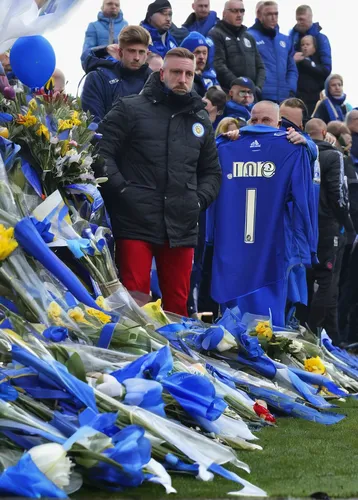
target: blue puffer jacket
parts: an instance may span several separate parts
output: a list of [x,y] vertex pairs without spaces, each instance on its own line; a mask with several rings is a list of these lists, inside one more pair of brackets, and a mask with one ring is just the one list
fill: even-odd
[[318,22],[312,24],[311,28],[304,34],[297,31],[295,26],[291,31],[290,36],[291,42],[295,52],[300,51],[300,43],[303,36],[310,35],[316,38],[317,45],[317,53],[320,59],[320,63],[324,65],[330,73],[332,70],[332,61],[331,48],[330,43],[326,35],[320,32],[322,29]]
[[146,81],[152,72],[146,63],[139,69],[134,71],[123,67],[122,63],[111,58],[105,59],[107,53],[105,47],[98,47],[93,50],[86,52],[86,56],[82,61],[82,67],[87,74],[83,89],[81,96],[83,111],[89,111],[94,117],[95,122],[100,122],[111,109],[117,98],[140,93]]
[[172,49],[178,46],[177,42],[170,32],[167,32],[165,36],[165,40],[163,43],[163,38],[157,29],[153,27],[144,21],[143,20],[140,24],[142,27],[148,30],[151,36],[152,40],[152,45],[149,46],[149,49],[151,52],[159,54],[163,59],[167,52]]
[[[94,47],[104,45],[108,45],[112,43],[117,43],[118,36],[121,31],[124,27],[128,25],[128,22],[124,20],[122,11],[120,11],[117,17],[113,19],[103,16],[105,15],[101,12],[98,13],[98,21],[90,23],[87,28],[85,35],[85,39],[83,47],[83,52]],[[109,40],[110,27],[110,23],[114,23],[113,29],[114,37],[114,41]]]
[[215,11],[210,11],[209,15],[205,19],[197,20],[194,12],[191,14],[189,16],[183,25],[189,32],[195,31],[200,33],[204,36],[207,36],[211,28],[213,28],[219,20]]
[[265,66],[266,74],[265,82],[262,91],[262,100],[266,99],[278,102],[280,102],[289,97],[295,95],[297,89],[298,73],[293,57],[293,50],[290,38],[280,33],[278,25],[275,29],[266,29],[258,20],[248,31],[255,39],[260,54]]

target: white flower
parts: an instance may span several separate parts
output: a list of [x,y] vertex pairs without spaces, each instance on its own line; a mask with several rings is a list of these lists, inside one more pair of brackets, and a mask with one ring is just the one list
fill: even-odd
[[219,343],[216,348],[219,352],[224,352],[229,350],[234,347],[237,347],[237,343],[234,336],[229,332],[225,329],[224,335],[222,339]]
[[55,145],[58,144],[59,140],[57,137],[55,137],[51,136],[50,141],[50,143]]
[[170,476],[163,466],[160,463],[153,459],[148,463],[145,467],[149,473],[153,474],[155,477],[150,478],[149,481],[154,483],[158,483],[162,485],[165,489],[167,494],[174,493],[178,493],[172,486],[172,481]]
[[124,393],[124,389],[121,383],[114,377],[108,374],[104,374],[98,381],[100,383],[96,387],[96,389],[110,397],[122,397]]
[[41,472],[58,487],[62,489],[70,484],[70,479],[71,469],[74,465],[67,456],[66,451],[62,445],[55,443],[49,443],[37,446],[36,446],[29,450],[29,453],[33,461]]
[[304,347],[302,343],[296,340],[292,340],[290,345],[289,347],[289,351],[294,354],[298,354],[300,352],[304,349]]

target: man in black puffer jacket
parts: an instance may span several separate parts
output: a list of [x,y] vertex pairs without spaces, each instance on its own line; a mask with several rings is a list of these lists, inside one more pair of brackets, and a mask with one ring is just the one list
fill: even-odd
[[214,41],[215,47],[214,67],[221,87],[228,92],[234,79],[245,76],[254,82],[257,89],[258,98],[265,81],[265,68],[253,36],[247,32],[247,28],[242,24],[245,12],[244,3],[240,0],[229,0],[225,5],[223,15],[223,20],[218,22],[215,27],[211,29],[208,36]]
[[120,99],[98,127],[104,138],[100,142],[100,152],[106,161],[109,179],[103,193],[111,217],[114,235],[117,241],[116,256],[123,284],[130,290],[149,294],[150,284],[150,271],[153,255],[156,259],[160,287],[163,297],[164,307],[171,312],[186,316],[193,256],[193,248],[197,245],[199,213],[210,205],[218,195],[221,179],[221,171],[218,160],[213,130],[203,101],[192,89],[195,72],[195,56],[185,48],[175,48],[166,53],[163,69],[151,75],[141,94]]
[[[322,120],[312,119],[307,124],[305,130],[315,142],[319,150],[319,159],[321,174],[321,183],[318,222],[319,230],[318,255],[319,264],[307,272],[309,300],[309,308],[308,325],[315,334],[318,327],[323,327],[335,343],[338,339],[337,305],[338,289],[338,283],[341,265],[342,250],[345,242],[344,230],[348,233],[354,232],[349,213],[348,191],[346,185],[344,175],[344,161],[343,154],[330,144],[324,140],[327,132],[326,124]],[[318,285],[318,290],[313,292],[315,280]]]

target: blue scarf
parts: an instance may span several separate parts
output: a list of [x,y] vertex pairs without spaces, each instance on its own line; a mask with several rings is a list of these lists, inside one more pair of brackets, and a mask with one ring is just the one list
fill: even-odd
[[331,121],[339,120],[340,121],[344,121],[347,112],[345,107],[343,106],[346,98],[346,94],[344,94],[339,98],[331,96],[328,92],[327,94],[327,98],[323,101],[326,107],[330,120]]

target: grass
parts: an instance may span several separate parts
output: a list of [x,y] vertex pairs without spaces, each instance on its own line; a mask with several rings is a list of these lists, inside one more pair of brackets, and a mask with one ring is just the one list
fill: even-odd
[[[342,405],[341,412],[347,415],[346,419],[333,426],[328,426],[291,418],[278,418],[278,428],[267,427],[257,434],[260,439],[259,443],[264,451],[240,452],[238,457],[250,465],[252,472],[248,474],[241,470],[235,469],[239,475],[265,490],[272,497],[307,497],[316,492],[324,492],[332,497],[341,498],[358,497],[358,401],[351,400]],[[179,493],[171,498],[198,498],[217,499],[226,497],[227,492],[239,490],[240,486],[216,476],[213,482],[206,483],[187,476],[179,475],[173,477],[173,485]],[[77,500],[114,500],[125,497],[130,498],[152,499],[165,497],[164,489],[147,483],[139,488],[118,494],[91,490],[85,488],[71,498]]]

